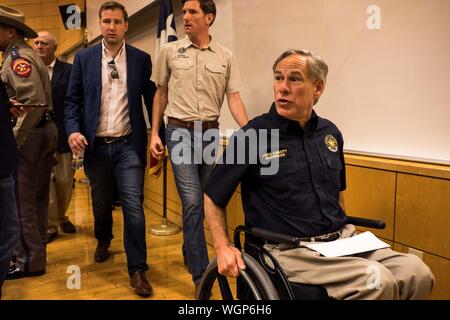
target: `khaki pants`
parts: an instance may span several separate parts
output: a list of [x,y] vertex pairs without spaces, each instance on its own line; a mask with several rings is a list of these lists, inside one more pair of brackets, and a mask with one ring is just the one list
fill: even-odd
[[72,157],[72,153],[57,153],[56,154],[57,165],[53,169],[50,187],[50,198],[48,218],[48,232],[52,233],[57,231],[59,225],[69,220],[66,214],[71,199],[73,187],[73,177],[75,170],[71,168]]
[[[322,256],[317,252],[304,247],[296,248],[288,248],[281,245],[265,245],[281,265],[290,281],[304,284],[321,285],[326,289],[329,296],[335,299],[400,299],[404,300],[413,299],[425,299],[430,292],[434,284],[434,277],[429,268],[415,255],[399,253],[388,248],[348,256],[331,258]],[[344,225],[340,238],[345,238],[355,235],[355,229],[353,225]]]

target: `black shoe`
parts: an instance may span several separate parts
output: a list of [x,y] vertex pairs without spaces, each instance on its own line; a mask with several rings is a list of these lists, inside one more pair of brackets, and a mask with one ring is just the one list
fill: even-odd
[[58,232],[56,231],[52,232],[47,232],[46,240],[46,244],[50,243],[51,242],[57,238],[58,234]]
[[69,220],[65,222],[60,224],[60,226],[63,232],[66,233],[75,233],[76,231],[75,227],[74,226],[71,222],[70,220]]
[[26,277],[31,277],[40,276],[45,274],[45,269],[40,271],[31,272],[27,272],[23,271],[14,265],[13,265],[9,267],[8,272],[6,278],[6,280],[11,280],[18,279]]
[[109,248],[111,243],[109,242],[111,241],[103,242],[99,241],[96,248],[95,255],[95,261],[101,263],[107,260],[110,254]]

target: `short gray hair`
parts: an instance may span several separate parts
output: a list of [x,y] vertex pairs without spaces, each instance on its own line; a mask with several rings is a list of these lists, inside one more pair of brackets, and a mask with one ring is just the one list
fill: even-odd
[[56,37],[55,36],[55,35],[45,30],[41,30],[43,31],[38,32],[38,36],[41,36],[43,34],[47,35],[52,45],[53,45],[56,51],[58,44]]
[[328,66],[324,60],[319,56],[315,54],[311,51],[306,49],[291,49],[284,52],[278,57],[273,66],[273,72],[275,72],[277,65],[284,59],[289,56],[294,55],[299,55],[305,57],[308,68],[309,77],[311,81],[322,80],[325,85],[328,72]]

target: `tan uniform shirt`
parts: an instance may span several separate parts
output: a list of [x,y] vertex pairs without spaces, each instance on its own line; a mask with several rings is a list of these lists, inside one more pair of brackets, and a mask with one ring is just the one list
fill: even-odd
[[200,49],[187,38],[166,44],[161,49],[156,67],[155,81],[158,86],[168,86],[168,105],[165,111],[165,115],[185,121],[210,121],[218,118],[225,94],[239,92],[241,81],[236,61],[231,51],[211,40],[208,47]]
[[[52,106],[51,85],[47,67],[40,57],[36,53],[23,39],[10,43],[3,53],[4,60],[2,65],[1,74],[1,79],[5,85],[9,98],[12,98],[23,104],[48,104],[47,110],[52,110]],[[14,133],[18,147],[23,143],[30,132],[39,122],[45,110],[42,107],[38,109],[32,109],[22,116],[17,119],[17,123],[14,129]],[[11,56],[11,48],[16,47],[18,53],[23,60],[22,75],[17,74],[14,70],[14,63]]]

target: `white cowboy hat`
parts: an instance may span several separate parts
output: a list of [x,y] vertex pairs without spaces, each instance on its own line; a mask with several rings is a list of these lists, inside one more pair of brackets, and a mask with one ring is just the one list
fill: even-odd
[[38,36],[36,32],[25,24],[25,16],[22,12],[18,10],[4,5],[0,5],[0,23],[13,27],[23,32],[26,38],[35,38]]

